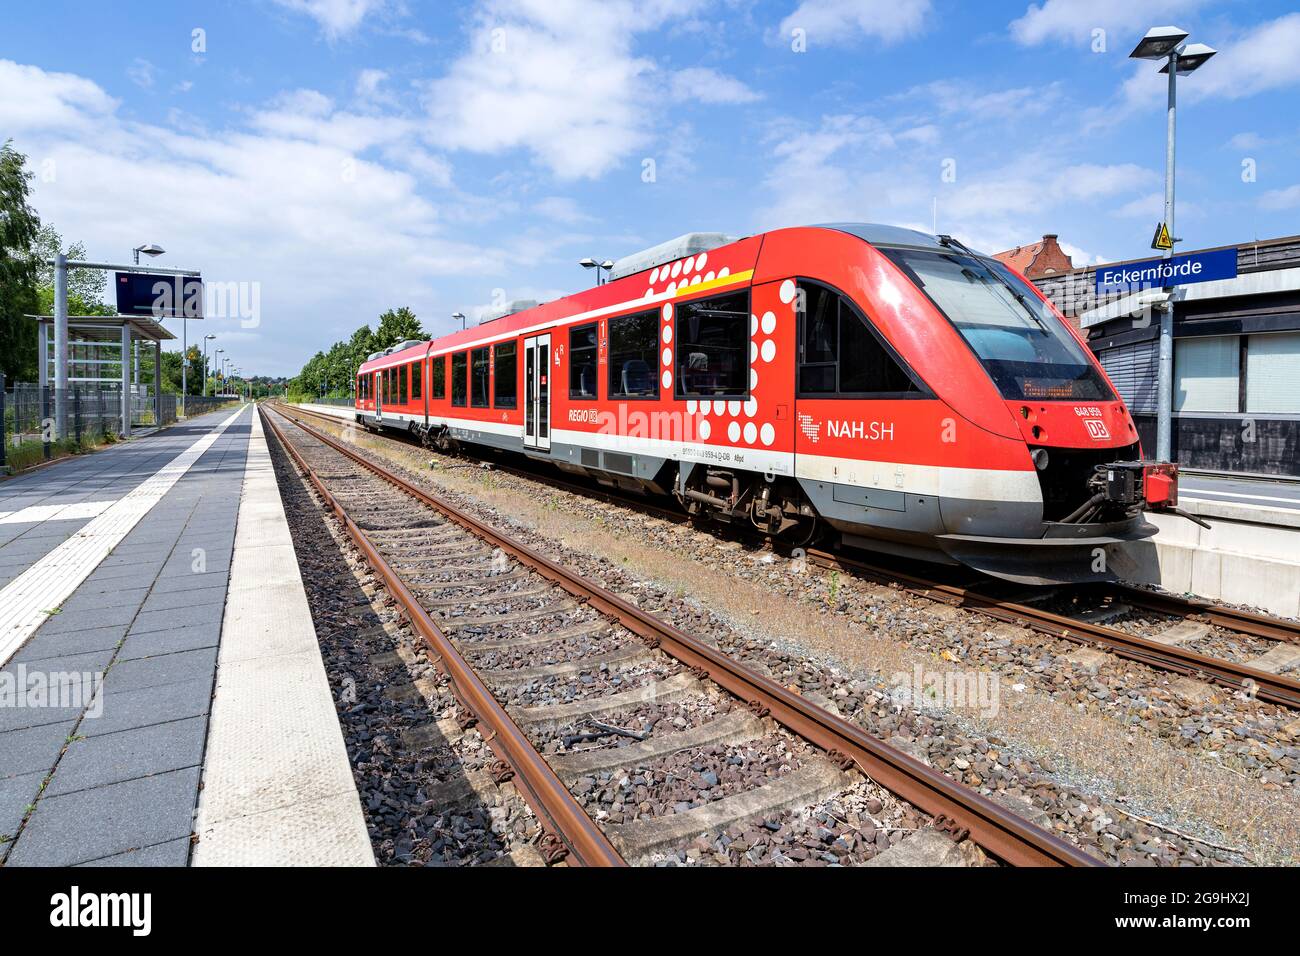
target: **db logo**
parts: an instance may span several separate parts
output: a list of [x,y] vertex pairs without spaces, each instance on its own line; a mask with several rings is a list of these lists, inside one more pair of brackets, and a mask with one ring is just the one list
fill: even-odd
[[1109,432],[1103,421],[1096,419],[1085,419],[1084,423],[1091,437],[1095,440],[1105,440],[1110,438]]

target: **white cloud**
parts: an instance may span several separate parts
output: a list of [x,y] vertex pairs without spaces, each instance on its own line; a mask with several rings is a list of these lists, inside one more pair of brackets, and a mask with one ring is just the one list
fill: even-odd
[[632,52],[634,37],[693,11],[701,0],[608,0],[596,6],[578,0],[482,0],[474,16],[471,50],[454,62],[444,77],[426,85],[425,94],[434,139],[445,147],[491,154],[523,148],[562,179],[598,177],[653,139],[653,120],[660,107],[652,79],[656,63]]
[[[43,219],[86,244],[92,259],[121,260],[142,235],[167,247],[166,265],[199,267],[210,281],[261,282],[262,326],[246,330],[234,319],[210,318],[202,331],[250,337],[236,357],[249,371],[294,374],[310,350],[342,336],[388,307],[408,303],[421,317],[443,323],[438,285],[467,275],[502,276],[530,258],[553,253],[544,236],[478,246],[442,224],[449,203],[427,197],[417,176],[396,165],[362,155],[368,143],[378,150],[401,143],[402,123],[338,112],[328,98],[312,91],[292,92],[238,126],[206,132],[201,128],[167,128],[129,120],[97,85],[81,78],[0,60],[0,128],[11,134],[34,168],[52,173],[36,177],[32,202]],[[303,127],[289,123],[290,110],[302,110]]]
[[156,67],[148,60],[136,57],[126,71],[128,78],[136,85],[144,89],[152,88],[155,81]]
[[762,98],[761,94],[753,90],[737,79],[707,67],[695,67],[676,71],[671,75],[670,84],[672,98],[677,101],[694,100],[709,104],[740,104],[754,102]]
[[1266,209],[1274,210],[1291,209],[1300,207],[1300,183],[1283,189],[1267,191],[1259,202]]
[[1205,6],[1208,0],[1142,0],[1141,4],[1128,0],[1046,0],[1040,4],[1030,4],[1022,16],[1010,24],[1012,36],[1023,45],[1036,45],[1051,41],[1066,43],[1091,42],[1093,29],[1106,30],[1108,51],[1127,54],[1150,26],[1178,21],[1170,19]]
[[1236,150],[1250,150],[1257,149],[1264,145],[1266,141],[1257,133],[1253,132],[1248,132],[1238,133],[1231,138],[1226,145],[1230,148]]
[[869,116],[826,116],[816,129],[796,130],[774,138],[771,171],[764,181],[771,201],[758,212],[758,227],[771,228],[828,221],[878,221],[931,230],[932,204],[937,200],[938,230],[956,235],[974,248],[993,251],[1014,247],[1048,232],[1060,232],[1059,221],[1083,207],[1092,209],[1126,202],[1135,191],[1151,188],[1159,174],[1134,164],[1066,164],[1057,146],[1024,143],[1013,161],[989,164],[963,159],[957,165],[955,182],[942,182],[939,163],[921,145],[914,148],[906,133],[893,133],[887,125]]
[[385,6],[385,0],[274,0],[282,7],[309,16],[317,22],[328,38],[335,39],[354,31],[366,17]]
[[806,32],[809,48],[819,44],[834,46],[853,44],[863,36],[889,45],[920,33],[926,28],[931,9],[930,0],[802,0],[798,7],[780,23],[782,38],[790,38],[794,30],[801,29]]
[[355,87],[356,98],[364,104],[371,105],[392,105],[395,101],[391,93],[382,88],[388,79],[388,72],[378,69],[362,69],[358,75]]

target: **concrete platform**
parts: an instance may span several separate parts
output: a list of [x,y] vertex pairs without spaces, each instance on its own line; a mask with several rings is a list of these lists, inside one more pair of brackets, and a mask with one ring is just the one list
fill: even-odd
[[193,865],[375,865],[375,861],[320,652],[260,418],[253,419],[219,653],[217,679],[198,816]]
[[1167,590],[1261,608],[1281,616],[1300,617],[1300,483],[1188,476],[1180,480],[1180,507],[1203,518],[1212,526],[1206,529],[1180,516],[1149,515],[1160,530],[1153,543],[1134,552],[1135,566],[1125,574],[1136,581],[1159,584]]
[[[273,518],[280,499],[268,500],[263,479],[253,510],[247,510],[249,480],[265,475],[266,447],[248,406],[237,412],[219,412],[0,484],[0,861],[7,865],[184,865],[190,861],[200,783],[213,758],[209,713],[236,710],[250,702],[212,694],[219,659],[231,642],[230,613],[248,590],[249,561],[266,580],[297,577],[291,546],[268,564],[257,546],[257,523]],[[307,682],[314,708],[307,716],[326,741],[323,750],[351,776],[318,653],[319,682]],[[299,603],[277,604],[285,629],[314,635],[299,581]],[[355,849],[357,827],[365,836],[359,805],[343,842],[361,862],[373,862],[367,839],[363,854]],[[338,843],[318,814],[315,840]],[[271,734],[260,746],[280,740],[289,748],[300,741]]]

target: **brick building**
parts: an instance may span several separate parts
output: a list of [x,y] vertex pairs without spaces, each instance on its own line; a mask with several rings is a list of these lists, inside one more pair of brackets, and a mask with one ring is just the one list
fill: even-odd
[[1032,280],[1047,276],[1068,272],[1073,269],[1072,259],[1062,251],[1057,241],[1057,234],[1045,234],[1040,242],[993,254],[995,258],[1013,267]]

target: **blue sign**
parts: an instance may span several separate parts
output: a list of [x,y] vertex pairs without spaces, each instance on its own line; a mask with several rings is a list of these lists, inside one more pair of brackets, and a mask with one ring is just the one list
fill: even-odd
[[1121,265],[1096,267],[1095,288],[1098,295],[1120,292],[1133,292],[1145,289],[1235,278],[1237,274],[1237,249],[1233,248],[1141,261]]

